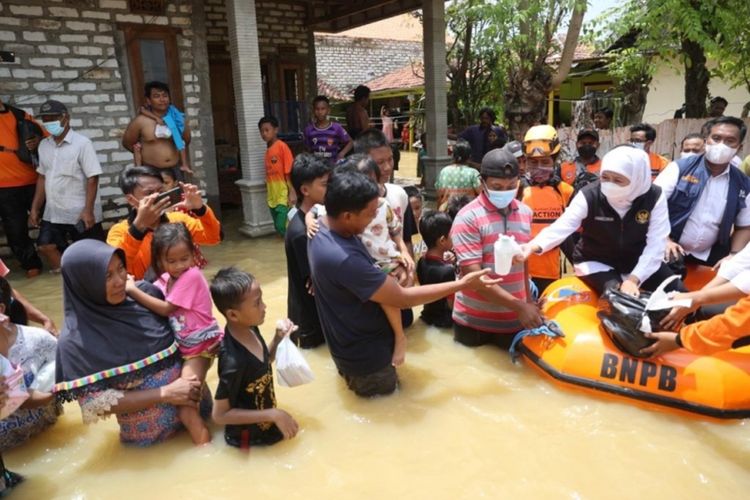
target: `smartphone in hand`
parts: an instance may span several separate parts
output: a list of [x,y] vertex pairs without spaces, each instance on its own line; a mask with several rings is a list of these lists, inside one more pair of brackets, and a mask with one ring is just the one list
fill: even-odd
[[86,231],[86,226],[83,220],[79,219],[77,223],[75,224],[74,228],[77,234],[81,235],[82,234]]
[[162,193],[156,197],[155,203],[157,204],[161,202],[165,199],[169,199],[169,207],[174,206],[182,201],[183,189],[181,186],[179,186]]

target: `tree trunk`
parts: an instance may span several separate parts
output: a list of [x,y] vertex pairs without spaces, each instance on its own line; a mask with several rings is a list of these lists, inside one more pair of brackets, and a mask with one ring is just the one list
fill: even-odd
[[642,80],[626,83],[621,85],[621,89],[624,97],[621,112],[621,120],[624,125],[629,125],[641,123],[647,99],[651,77]]
[[574,5],[569,24],[557,71],[553,77],[551,83],[552,89],[557,89],[567,77],[572,65],[573,60],[578,43],[579,37],[588,3],[586,0],[578,0]]
[[545,114],[548,95],[551,85],[551,75],[547,67],[526,70],[519,68],[511,72],[505,96],[505,116],[509,126],[510,140],[522,140],[529,127],[542,123]]
[[699,43],[684,38],[681,43],[683,55],[685,63],[685,88],[686,118],[702,118],[707,115],[706,102],[708,95],[708,87],[710,75],[706,67],[706,57],[702,47]]
[[[532,57],[528,58],[538,62],[528,69],[521,67],[512,69],[505,94],[505,114],[509,129],[511,139],[522,140],[528,128],[543,122],[546,115],[547,100],[551,90],[559,86],[566,78],[570,70],[577,45],[588,1],[582,0],[577,0],[572,11],[567,34],[561,54],[560,62],[554,76],[545,62],[549,46],[545,44],[538,47],[530,46],[530,56],[536,54],[540,57]],[[523,34],[529,35],[532,31],[523,22],[518,30]],[[518,8],[523,11],[524,7],[528,8],[528,2],[520,2]],[[522,59],[528,55],[520,53]],[[541,55],[540,50],[546,51]]]

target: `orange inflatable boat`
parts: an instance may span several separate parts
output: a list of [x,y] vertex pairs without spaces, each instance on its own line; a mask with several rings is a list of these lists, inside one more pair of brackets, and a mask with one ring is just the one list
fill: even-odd
[[565,277],[549,286],[545,292],[542,310],[546,317],[557,322],[564,334],[564,338],[537,336],[522,338],[518,348],[524,360],[543,375],[563,385],[617,398],[625,398],[637,404],[684,414],[721,419],[750,418],[750,346],[709,356],[692,354],[683,348],[654,359],[633,358],[618,350],[600,326],[600,320],[596,317],[598,297],[576,277]]

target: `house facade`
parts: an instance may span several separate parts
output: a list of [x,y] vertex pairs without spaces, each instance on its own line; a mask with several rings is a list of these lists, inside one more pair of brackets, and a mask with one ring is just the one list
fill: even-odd
[[[240,231],[253,237],[273,231],[265,200],[264,144],[257,133],[258,118],[270,112],[280,117],[282,132],[298,129],[308,118],[308,101],[318,92],[314,32],[339,32],[420,8],[425,12],[425,53],[430,60],[428,66],[444,73],[444,54],[429,47],[438,32],[445,36],[444,2],[435,0],[295,1],[235,0],[4,0],[0,5],[0,50],[8,55],[0,65],[0,99],[33,113],[47,98],[64,102],[71,113],[73,128],[92,139],[105,174],[99,179],[106,223],[125,217],[128,209],[117,185],[118,175],[132,163],[132,155],[121,147],[121,135],[143,100],[143,84],[154,79],[169,83],[174,104],[183,109],[194,136],[189,149],[196,182],[205,191],[210,203],[218,208],[220,200],[242,202],[244,223]],[[446,89],[439,85],[432,93],[438,101]],[[435,107],[435,120],[440,120],[440,105]]]

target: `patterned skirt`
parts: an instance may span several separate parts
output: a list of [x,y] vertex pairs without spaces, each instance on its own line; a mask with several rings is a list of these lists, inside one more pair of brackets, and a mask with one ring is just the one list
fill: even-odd
[[[171,437],[183,427],[178,417],[177,406],[161,403],[141,410],[116,415],[117,420],[120,427],[120,439],[121,443],[143,447],[150,446],[164,441]],[[176,356],[174,363],[170,363],[158,371],[154,372],[116,388],[121,391],[154,389],[165,386],[181,376],[182,361]],[[211,414],[212,398],[205,384],[200,409],[201,414],[205,419]]]
[[62,412],[62,408],[60,404],[54,401],[43,407],[32,409],[22,409],[18,410],[5,419],[0,422],[0,451],[6,451],[23,443],[32,437],[40,433],[56,422],[58,417]]

